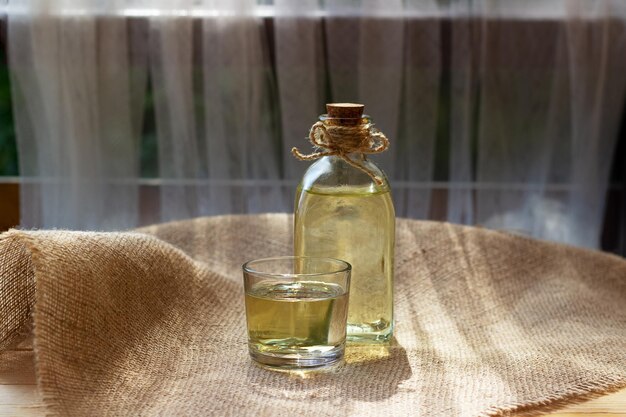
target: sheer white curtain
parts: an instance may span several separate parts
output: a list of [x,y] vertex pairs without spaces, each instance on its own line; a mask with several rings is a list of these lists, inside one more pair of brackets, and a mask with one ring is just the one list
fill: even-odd
[[[368,113],[393,142],[391,150],[377,158],[391,179],[398,215],[482,225],[590,247],[598,246],[607,182],[626,89],[626,4],[621,0],[464,0],[441,2],[434,0],[325,0],[276,0],[270,5],[258,5],[255,0],[173,1],[11,0],[8,7],[9,56],[22,181],[22,221],[24,226],[108,229],[132,227],[152,217],[163,221],[208,214],[291,211],[294,187],[307,165],[290,157],[291,146],[306,147],[306,133],[328,101],[364,102]],[[140,179],[141,141],[150,117],[154,118],[158,145],[158,178]],[[145,199],[145,189],[158,190],[159,199]],[[151,102],[155,114],[145,115]]]

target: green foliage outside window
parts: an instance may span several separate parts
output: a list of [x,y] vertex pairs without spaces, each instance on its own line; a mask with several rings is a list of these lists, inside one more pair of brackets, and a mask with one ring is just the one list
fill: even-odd
[[12,110],[11,93],[8,69],[6,66],[0,66],[0,176],[18,176],[18,161]]

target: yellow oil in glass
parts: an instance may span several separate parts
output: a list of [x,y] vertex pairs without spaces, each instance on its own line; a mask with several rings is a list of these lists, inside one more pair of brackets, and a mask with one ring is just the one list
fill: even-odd
[[345,342],[346,330],[345,326],[348,301],[348,293],[338,284],[309,281],[287,283],[272,283],[262,282],[255,285],[245,293],[245,299],[249,338],[249,346],[252,354],[257,352],[266,355],[322,353],[339,349]]
[[387,341],[391,338],[393,329],[393,259],[395,228],[395,214],[389,190],[374,190],[370,187],[321,187],[308,190],[298,190],[296,201],[295,226],[295,254],[299,256],[312,256],[331,257],[347,261],[352,265],[348,319],[347,340],[359,342],[370,342]]

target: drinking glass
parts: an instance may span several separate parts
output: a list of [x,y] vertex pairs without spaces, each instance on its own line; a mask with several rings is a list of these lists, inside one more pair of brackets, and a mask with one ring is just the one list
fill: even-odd
[[344,355],[351,267],[346,261],[330,258],[285,256],[248,261],[243,267],[249,351],[252,359],[265,366],[290,369],[315,368],[327,367],[340,361]]

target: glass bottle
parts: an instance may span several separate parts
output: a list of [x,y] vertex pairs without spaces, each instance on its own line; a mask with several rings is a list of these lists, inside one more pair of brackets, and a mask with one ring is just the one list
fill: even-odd
[[[345,161],[340,155],[323,156],[309,167],[297,189],[295,205],[294,244],[296,256],[331,257],[347,261],[352,265],[347,335],[348,340],[355,342],[385,342],[391,339],[393,330],[393,271],[395,228],[395,214],[388,181],[384,173],[362,153],[357,152],[347,155],[366,170],[359,169]],[[371,124],[371,118],[362,115],[363,105],[329,104],[327,108],[328,114],[320,116],[320,120],[325,126],[340,125]]]

